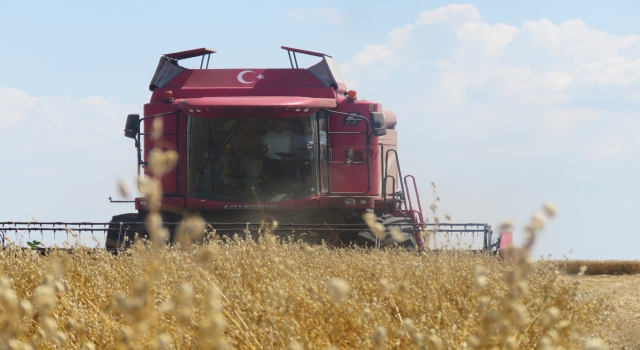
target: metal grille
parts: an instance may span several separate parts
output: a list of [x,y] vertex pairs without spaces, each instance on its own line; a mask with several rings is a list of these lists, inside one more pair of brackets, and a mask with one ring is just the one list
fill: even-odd
[[[144,228],[145,222],[0,222],[0,239],[3,246],[12,243],[23,245],[30,241],[37,240],[43,242],[51,241],[58,242],[61,238],[72,244],[81,239],[95,238],[105,240],[111,224],[111,230],[117,230],[124,226],[136,228]],[[429,222],[428,224],[414,224],[414,230],[426,230],[440,234],[460,234],[483,235],[482,250],[488,251],[493,249],[496,245],[493,239],[490,225],[479,223],[442,223],[437,226]],[[338,232],[353,232],[368,231],[368,226],[364,224],[310,224],[280,223],[273,233],[289,233],[293,234],[305,232],[328,233]],[[223,234],[231,234],[236,233],[247,238],[249,234],[260,233],[261,227],[260,223],[250,223],[242,222],[228,223],[210,222],[206,224],[207,230]],[[174,229],[178,223],[164,223],[165,228]]]

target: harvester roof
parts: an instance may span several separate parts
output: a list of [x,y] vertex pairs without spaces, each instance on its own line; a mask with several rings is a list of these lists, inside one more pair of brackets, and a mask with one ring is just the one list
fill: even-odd
[[176,60],[180,60],[190,58],[206,55],[213,53],[216,53],[216,51],[211,49],[205,48],[197,48],[199,49],[195,49],[184,51],[178,52],[162,55],[165,57],[171,58]]
[[[346,86],[335,61],[331,56],[321,53],[282,46],[282,49],[286,50],[291,64],[291,68],[267,69],[246,68],[232,69],[209,69],[210,55],[217,51],[206,48],[202,48],[166,54],[162,56],[150,85],[151,92],[159,88],[176,90],[177,89],[193,89],[210,88],[217,89],[220,95],[236,95],[237,89],[284,88],[310,88],[308,92],[301,90],[295,95],[328,98],[328,91],[322,93],[317,90],[330,90],[335,98],[335,92],[346,92]],[[320,57],[320,61],[307,68],[299,68],[296,54],[301,54]],[[190,69],[180,66],[177,61],[202,56],[199,69]],[[279,91],[273,91],[268,94],[266,90],[252,95],[290,95],[290,93]],[[232,89],[227,93],[221,93],[220,89]]]

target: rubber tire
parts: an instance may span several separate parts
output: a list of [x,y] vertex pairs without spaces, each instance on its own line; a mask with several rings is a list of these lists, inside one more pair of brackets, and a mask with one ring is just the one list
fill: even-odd
[[[409,218],[403,217],[396,217],[385,213],[381,218],[377,219],[385,226],[385,239],[382,240],[381,245],[382,248],[397,246],[399,246],[407,250],[416,250],[418,247],[414,232],[414,223]],[[403,237],[398,242],[392,237],[391,232],[392,229],[398,229]]]
[[[138,232],[139,231],[138,225],[133,223],[137,223],[139,219],[138,213],[130,213],[126,214],[122,214],[113,216],[109,224],[105,242],[105,248],[109,250],[115,250],[126,249],[132,244],[136,237],[137,231],[139,236],[143,236],[143,232]],[[124,237],[128,238],[126,241]],[[144,230],[144,227],[140,228]]]

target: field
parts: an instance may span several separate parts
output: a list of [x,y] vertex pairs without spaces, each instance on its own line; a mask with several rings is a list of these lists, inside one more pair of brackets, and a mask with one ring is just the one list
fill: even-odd
[[398,250],[330,249],[324,246],[309,247],[302,243],[280,242],[267,235],[259,243],[239,241],[223,244],[216,241],[184,248],[163,246],[158,248],[139,245],[129,253],[116,256],[80,248],[72,254],[57,252],[42,256],[30,250],[6,249],[0,252],[3,265],[0,282],[0,334],[1,348],[123,348],[242,348],[337,349],[360,348],[423,348],[427,349],[478,348],[581,348],[590,342],[589,349],[603,349],[599,336],[611,344],[636,344],[632,336],[637,329],[632,313],[638,302],[630,287],[638,287],[639,278],[572,276],[559,272],[555,262],[536,262],[523,256],[514,258],[514,262],[504,262],[492,256],[458,252],[419,254]]
[[[151,242],[138,241],[132,249],[117,255],[76,245],[71,253],[54,250],[43,256],[35,250],[11,247],[0,250],[0,349],[233,349],[522,349],[604,349],[608,346],[637,348],[635,314],[638,304],[636,277],[586,277],[580,264],[577,276],[568,262],[536,261],[528,256],[537,234],[556,213],[552,205],[544,205],[544,213],[535,214],[525,229],[526,241],[521,248],[507,250],[505,260],[495,256],[455,250],[434,250],[421,254],[400,249],[373,250],[356,248],[331,249],[323,245],[309,246],[303,242],[281,241],[267,232],[278,223],[271,222],[257,242],[238,240],[223,243],[212,235],[204,238],[204,220],[190,216],[176,228],[176,245],[165,245],[169,234],[156,210],[148,215],[146,225]],[[149,166],[159,176],[176,163],[177,153],[153,151]],[[153,203],[163,197],[157,178],[140,178],[139,190]],[[372,233],[380,237],[387,233],[372,214],[364,215]]]
[[604,337],[612,349],[640,349],[640,299],[640,275],[616,275],[614,276],[604,275],[598,276],[565,276],[566,279],[580,282],[580,288],[591,297],[599,297],[609,302],[613,308],[609,316],[610,326],[604,332]]
[[579,274],[582,268],[587,268],[583,273],[585,275],[631,275],[640,274],[640,261],[626,261],[612,260],[600,261],[578,260],[565,260],[557,262],[559,269],[569,274]]

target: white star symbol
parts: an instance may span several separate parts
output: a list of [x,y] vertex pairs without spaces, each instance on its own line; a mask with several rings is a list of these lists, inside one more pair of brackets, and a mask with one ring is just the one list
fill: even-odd
[[264,79],[264,75],[260,74],[258,74],[257,79],[259,80]]

